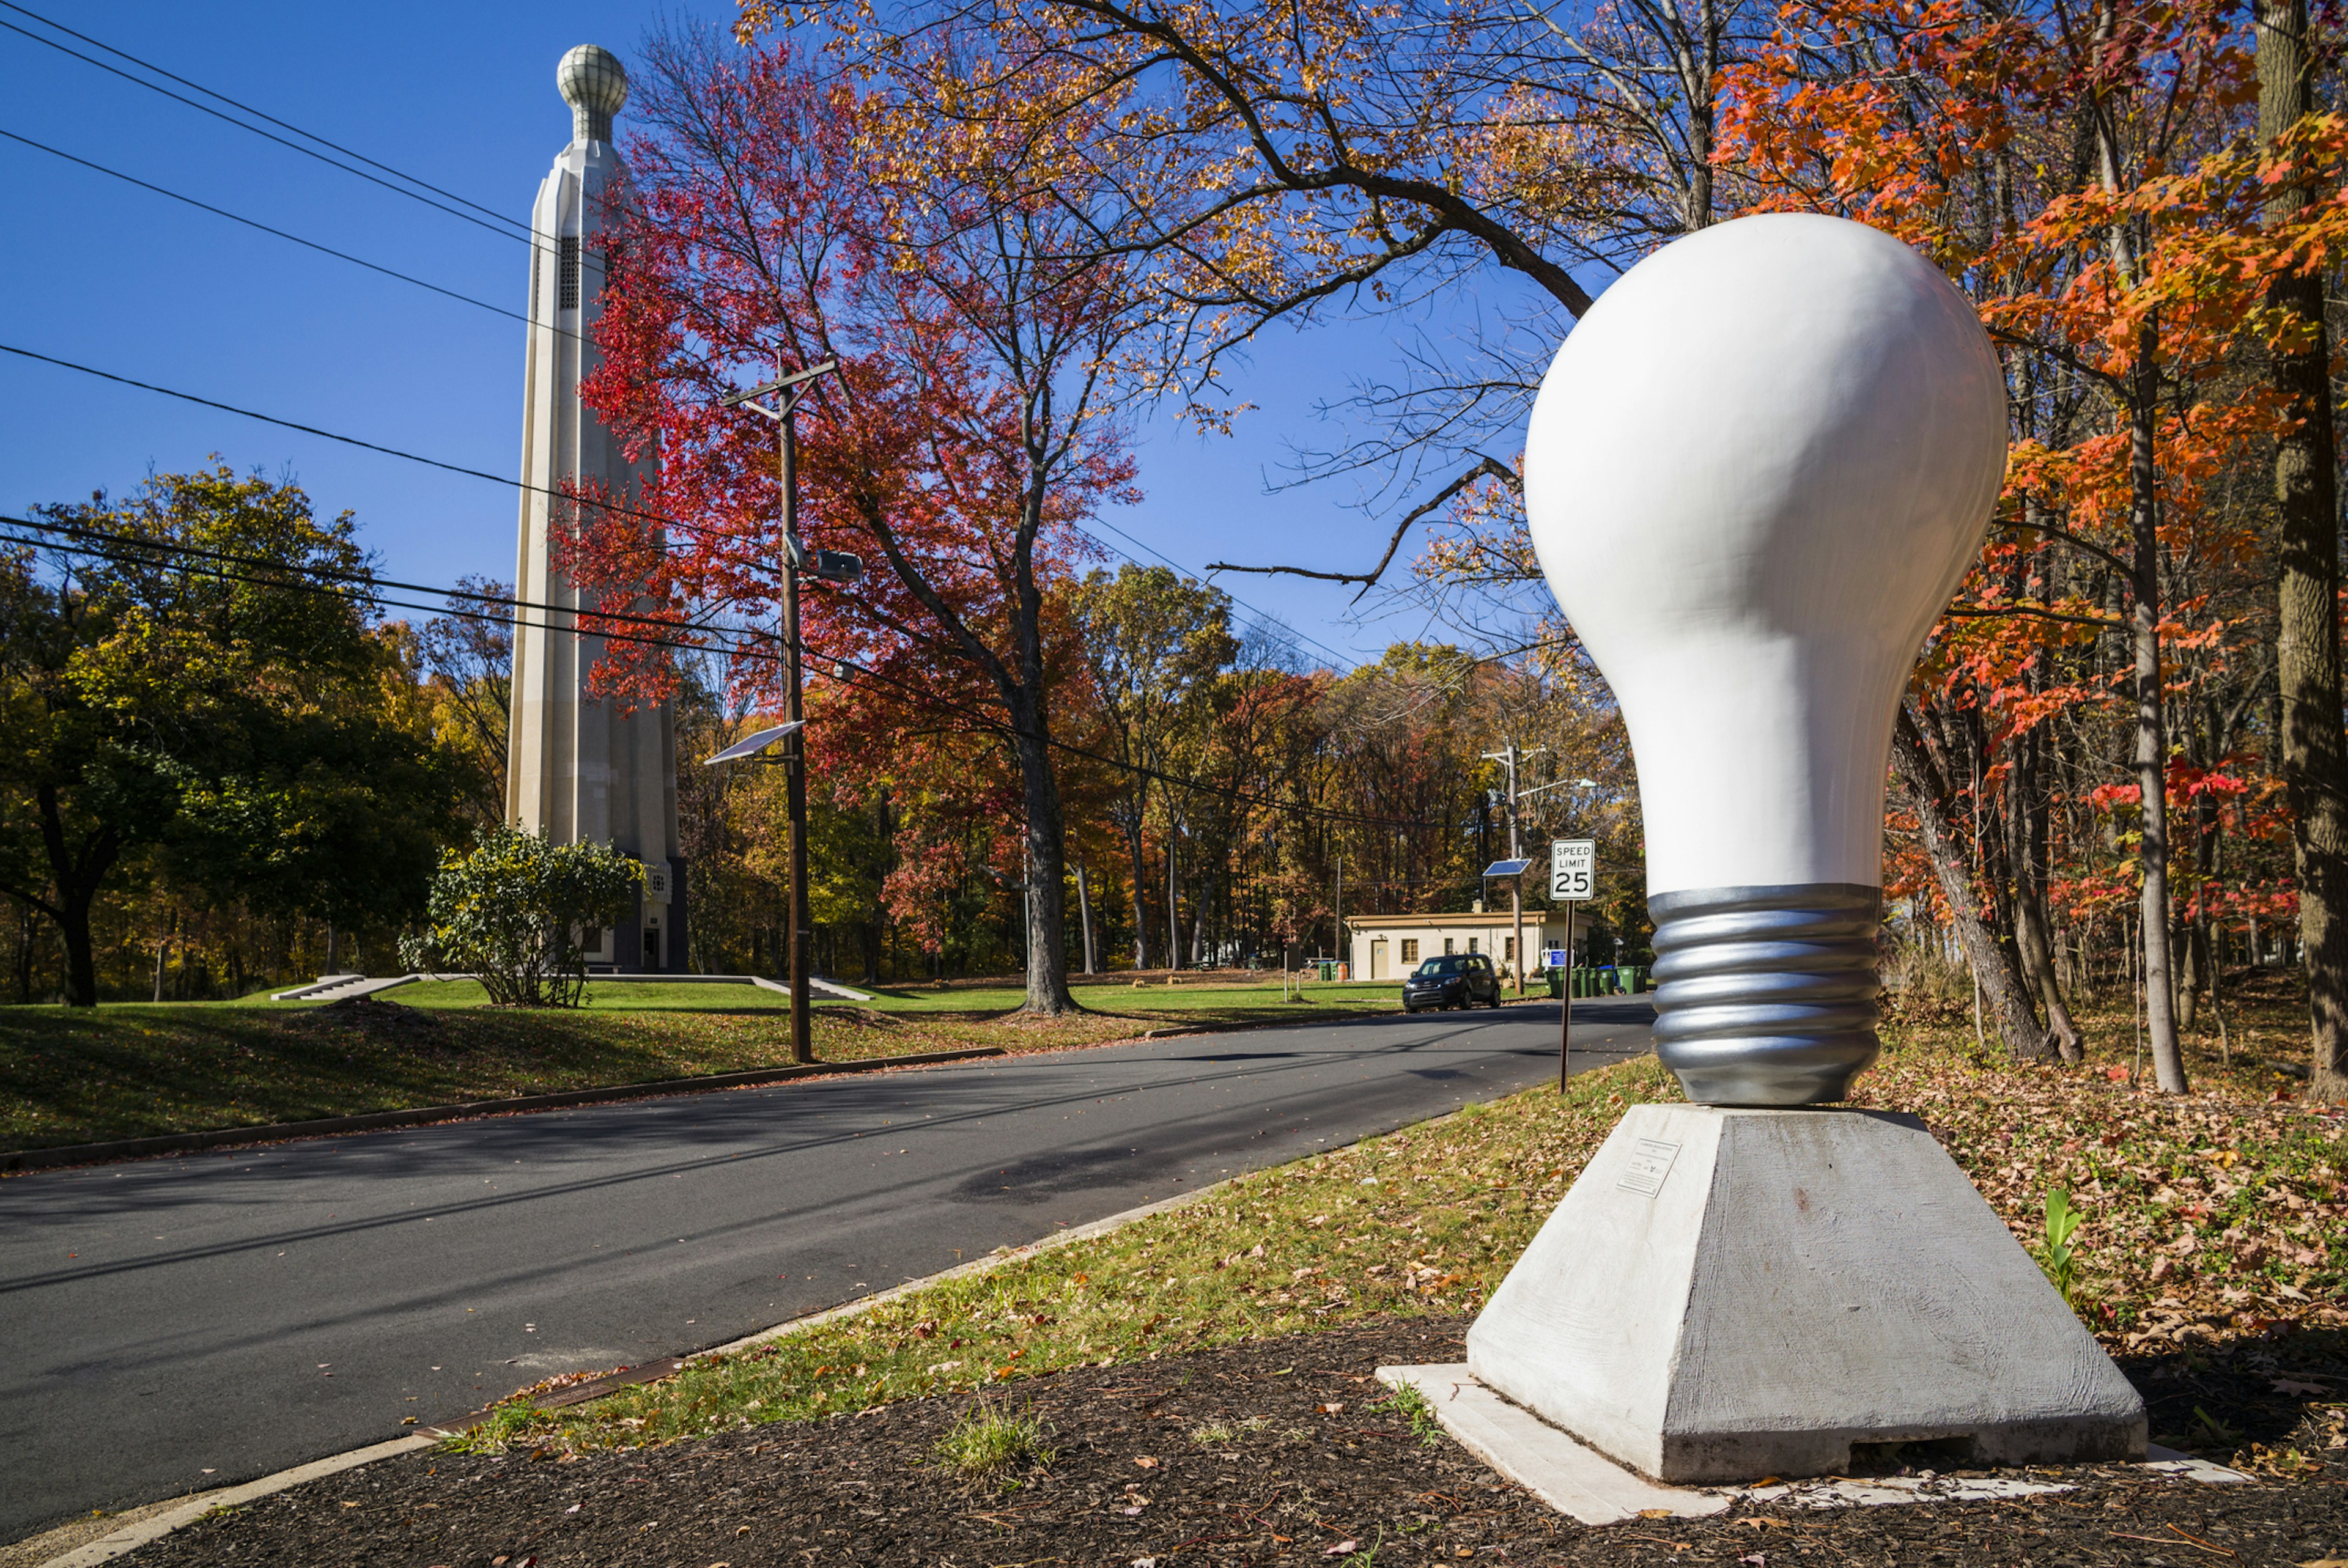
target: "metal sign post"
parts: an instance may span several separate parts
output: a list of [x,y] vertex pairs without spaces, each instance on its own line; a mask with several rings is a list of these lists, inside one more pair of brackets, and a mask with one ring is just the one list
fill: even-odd
[[[1596,864],[1596,841],[1588,839],[1562,839],[1550,841],[1550,892],[1553,902],[1570,904],[1590,900],[1594,896]],[[1560,1094],[1566,1092],[1570,1077],[1571,984],[1573,941],[1573,913],[1569,907],[1567,934],[1567,979],[1561,1002],[1560,1024]]]

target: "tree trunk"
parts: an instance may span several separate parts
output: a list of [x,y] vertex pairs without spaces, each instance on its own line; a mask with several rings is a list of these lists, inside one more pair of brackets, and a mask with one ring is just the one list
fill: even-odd
[[1149,925],[1143,891],[1148,877],[1145,850],[1138,820],[1121,825],[1128,841],[1130,861],[1129,894],[1134,933],[1134,964],[1137,970],[1149,968],[1148,949]]
[[89,915],[98,887],[119,851],[119,840],[111,830],[102,830],[85,842],[77,856],[67,843],[61,804],[56,786],[44,783],[36,789],[36,799],[57,902],[35,904],[57,922],[66,951],[65,996],[68,1006],[96,1008],[98,998]]
[[[2046,894],[2050,851],[2045,776],[2050,750],[2046,729],[2040,725],[2021,733],[2013,742],[2013,764],[2007,779],[2007,864],[2012,879],[2017,954],[2026,980],[2034,989],[2058,1054],[2067,1063],[2085,1061],[2085,1040],[2065,1001],[2056,938],[2051,933]],[[2025,680],[2034,693],[2044,691],[2047,661],[2034,660]],[[2051,548],[2038,550],[2036,569],[2043,574],[2054,570]]]
[[1166,851],[1166,904],[1168,943],[1168,966],[1170,973],[1183,968],[1183,954],[1179,927],[1178,866],[1178,842],[1180,835],[1179,825],[1169,815]]
[[2179,1028],[2191,1030],[2198,1023],[2200,994],[2206,988],[2216,1006],[2216,960],[2211,940],[2209,901],[2216,873],[2218,821],[2211,799],[2207,794],[2195,796],[2191,816],[2195,880],[2184,925],[2183,975],[2179,1010]]
[[2016,953],[2024,977],[2044,1009],[2048,1034],[2064,1061],[2076,1063],[2085,1060],[2084,1039],[2066,1007],[2057,979],[2037,876],[2039,865],[2030,842],[2030,807],[2024,796],[2030,774],[2019,764],[2009,773],[2008,787],[2016,797],[2009,812],[2009,867],[2013,876]]
[[[2294,861],[2312,1033],[2312,1093],[2322,1100],[2348,1100],[2348,744],[2343,744],[2337,599],[2340,579],[2334,436],[2328,376],[2330,358],[2321,272],[2279,278],[2270,286],[2269,302],[2297,332],[2272,357],[2272,380],[2297,421],[2277,442],[2273,479],[2280,514],[2278,669],[2281,707],[2280,767],[2292,812]],[[2306,0],[2256,0],[2260,134],[2270,142],[2300,122],[2314,107]],[[2272,185],[2264,213],[2270,224],[2289,219],[2316,198],[2305,183]]]
[[2048,1051],[2048,1035],[2038,1024],[2026,987],[2008,950],[1982,920],[1961,846],[1946,809],[1947,790],[1904,703],[1895,731],[1893,753],[1896,778],[1918,820],[1920,835],[1957,927],[1962,946],[2010,1055],[2015,1060],[2042,1061]]
[[1031,701],[1013,707],[1025,813],[1027,850],[1026,946],[1026,1012],[1055,1016],[1076,1010],[1067,985],[1067,960],[1065,945],[1065,888],[1066,865],[1060,804],[1045,716]]
[[1090,977],[1097,973],[1095,939],[1089,904],[1086,867],[1080,855],[1075,861],[1076,882],[1078,897],[1083,951],[1084,973]]
[[2148,322],[2140,331],[2130,392],[2133,587],[2130,625],[2137,712],[2134,765],[2140,789],[2140,912],[2147,1040],[2157,1088],[2164,1093],[2181,1094],[2188,1091],[2177,1025],[2170,947],[2169,838],[2165,787],[2167,738],[2158,628],[2161,602],[2155,441],[2157,409],[2157,328]]

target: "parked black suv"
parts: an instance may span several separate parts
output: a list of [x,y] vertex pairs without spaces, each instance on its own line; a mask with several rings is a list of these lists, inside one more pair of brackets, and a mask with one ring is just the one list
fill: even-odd
[[1406,1011],[1472,1006],[1480,1001],[1492,1009],[1501,1006],[1501,989],[1498,972],[1487,955],[1467,954],[1430,958],[1403,980],[1403,1004]]

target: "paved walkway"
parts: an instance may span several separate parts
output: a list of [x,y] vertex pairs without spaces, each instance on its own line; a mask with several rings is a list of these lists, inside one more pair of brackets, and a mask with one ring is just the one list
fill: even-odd
[[[677,1355],[1181,1191],[1553,1078],[1558,1009],[1529,1003],[1499,1011],[1389,1016],[680,1097],[25,1175],[0,1183],[0,1542],[67,1518],[240,1481],[398,1433],[403,1417],[446,1421],[549,1375]],[[1576,1070],[1647,1050],[1648,1008],[1627,1000],[1576,1005]]]

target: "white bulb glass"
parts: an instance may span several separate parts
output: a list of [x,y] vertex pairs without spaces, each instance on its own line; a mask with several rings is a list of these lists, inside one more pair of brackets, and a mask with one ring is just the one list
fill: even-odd
[[1838,1100],[1876,1053],[1873,941],[1879,917],[1883,792],[1895,710],[1923,639],[1978,550],[2003,478],[2008,416],[2001,364],[1972,306],[1936,268],[1887,233],[1843,219],[1758,215],[1705,229],[1658,251],[1612,285],[1566,339],[1544,381],[1529,429],[1524,487],[1531,536],[1552,593],[1622,704],[1638,767],[1657,957],[1658,1050],[1699,1102],[1796,1104]]

